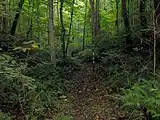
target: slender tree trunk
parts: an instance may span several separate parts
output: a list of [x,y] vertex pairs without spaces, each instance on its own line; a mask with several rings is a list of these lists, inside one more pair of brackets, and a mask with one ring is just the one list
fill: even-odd
[[95,20],[96,24],[95,22],[96,25],[95,27],[97,28],[95,28],[96,32],[96,37],[99,35],[100,31],[100,13],[99,12],[100,0],[96,0],[96,9],[95,13],[96,17],[95,15],[96,19],[95,17],[96,21]]
[[128,10],[127,8],[128,12],[128,17],[130,14],[130,0],[128,0]]
[[34,0],[32,0],[32,4],[31,17],[31,23],[30,24],[31,30],[30,34],[31,32],[30,37],[32,38],[34,36],[33,25],[33,17],[34,11],[34,7],[35,3],[34,5]]
[[29,34],[31,30],[30,22],[31,18],[30,20],[31,12],[31,0],[28,0],[28,29],[26,35],[27,33],[27,39],[29,36]]
[[[38,13],[37,20],[37,24],[38,28],[41,28],[40,27],[40,11],[39,10],[40,2],[41,1],[37,0],[37,15]],[[38,36],[38,42],[40,42],[40,30],[38,29],[37,33],[38,32],[37,38]]]
[[11,19],[12,21],[11,16],[11,11],[12,3],[11,5],[12,1],[10,0],[9,3],[9,13],[8,22],[8,26],[10,30],[11,28],[11,23],[12,25]]
[[54,15],[53,12],[54,14],[53,9],[53,0],[48,0],[49,12],[49,17],[48,24],[49,34],[48,34],[50,49],[51,58],[51,62],[55,67],[56,65],[56,60],[55,47],[55,43],[54,28],[54,21],[53,23],[54,19]]
[[83,34],[83,38],[82,49],[84,52],[85,46],[85,39],[86,29],[86,25],[87,19],[86,21],[87,15],[87,5],[88,7],[87,3],[88,5],[88,0],[86,0],[85,5],[85,10],[84,23]]
[[61,44],[62,49],[63,59],[65,59],[65,30],[63,20],[63,6],[64,0],[60,0],[60,16],[61,30],[61,40],[62,44],[61,42],[62,46]]
[[91,24],[92,38],[92,58],[93,66],[93,70],[94,72],[95,64],[95,46],[96,32],[96,24],[95,20],[96,16],[95,18],[94,5],[94,0],[90,0],[91,12]]
[[116,0],[116,20],[115,24],[117,28],[117,37],[119,34],[119,0]]
[[96,36],[96,20],[95,17],[96,19],[95,15],[96,17],[95,13],[94,9],[95,11],[94,4],[94,0],[90,0],[91,12],[90,10],[91,14],[91,22],[92,34],[92,38],[95,38]]
[[67,42],[66,47],[66,52],[65,50],[66,54],[67,55],[69,43],[70,41],[70,36],[72,28],[72,23],[73,19],[74,9],[75,0],[73,0],[72,3],[70,16],[70,20],[69,31]]
[[7,31],[7,10],[6,5],[7,7],[7,1],[6,0],[2,0],[2,31],[5,32]]
[[133,51],[132,50],[132,42],[130,32],[130,27],[128,14],[126,6],[126,0],[122,0],[122,14],[124,22],[125,30],[126,40],[127,52]]
[[[33,16],[34,4],[34,0],[30,0],[28,1],[29,3],[28,15],[29,15],[28,21],[28,25],[27,38],[30,36],[32,39],[33,35]],[[31,3],[32,3],[32,4],[31,5]]]
[[157,54],[156,50],[157,51],[158,48],[159,50],[157,43],[158,45],[157,41],[159,41],[159,37],[158,39],[157,34],[156,32],[159,31],[160,27],[160,0],[154,0],[154,11],[155,9],[154,13],[155,12],[153,16],[153,20],[154,32],[154,43],[153,47],[154,57],[154,67],[153,65],[154,69],[154,76],[156,72],[156,70]]
[[59,22],[60,22],[59,14],[60,16],[59,11],[59,1],[57,0],[57,20],[58,22],[57,23],[59,28],[60,24]]
[[11,31],[11,35],[15,35],[16,30],[19,18],[21,12],[24,2],[24,0],[20,0],[17,11],[15,17],[15,18],[12,25]]
[[155,14],[155,20],[156,26],[159,26],[160,24],[160,0],[154,0],[154,4]]
[[148,1],[144,0],[140,0],[140,22],[143,29],[147,28],[147,19],[145,15],[146,6],[146,2]]

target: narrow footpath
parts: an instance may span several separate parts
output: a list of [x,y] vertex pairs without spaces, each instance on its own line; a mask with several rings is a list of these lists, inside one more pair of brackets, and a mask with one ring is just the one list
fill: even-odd
[[75,84],[72,92],[73,98],[74,98],[71,113],[72,111],[73,120],[124,120],[124,116],[123,113],[120,108],[117,98],[112,95],[109,95],[108,91],[105,86],[104,83],[103,79],[103,75],[101,71],[98,66],[95,67],[95,71],[93,73],[92,66],[93,65],[83,65],[83,66],[81,69],[81,70],[75,72],[72,77],[72,81],[74,81],[74,85]]

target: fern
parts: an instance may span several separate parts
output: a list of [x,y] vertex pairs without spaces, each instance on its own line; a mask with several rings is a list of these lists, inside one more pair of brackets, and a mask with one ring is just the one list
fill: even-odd
[[134,108],[139,105],[144,107],[148,109],[147,110],[151,112],[155,118],[156,117],[159,116],[160,112],[159,107],[160,109],[160,86],[157,84],[160,84],[156,81],[148,81],[144,80],[140,82],[133,85],[132,88],[123,90],[123,94],[124,93],[122,97],[122,101],[123,101],[125,107],[132,109],[136,109]]

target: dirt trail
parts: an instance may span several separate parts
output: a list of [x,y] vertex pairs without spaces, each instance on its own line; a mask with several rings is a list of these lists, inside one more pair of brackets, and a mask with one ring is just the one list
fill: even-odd
[[113,96],[109,95],[107,90],[105,86],[104,87],[103,78],[102,80],[103,75],[97,65],[94,73],[91,65],[84,65],[81,69],[80,71],[76,71],[74,75],[73,73],[72,79],[74,82],[75,83],[72,94],[74,99],[73,102],[72,108],[72,112],[73,120],[124,120],[120,117],[122,116],[121,113],[120,108],[117,101]]

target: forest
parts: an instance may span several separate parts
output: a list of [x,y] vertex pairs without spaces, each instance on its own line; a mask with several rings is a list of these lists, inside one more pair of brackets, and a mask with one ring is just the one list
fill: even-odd
[[160,120],[160,29],[160,0],[0,0],[0,120]]

